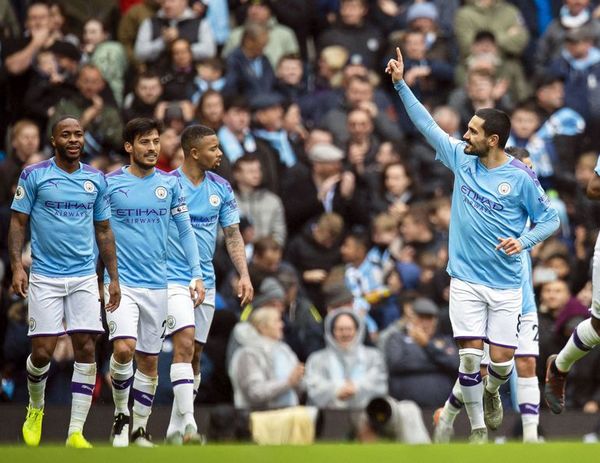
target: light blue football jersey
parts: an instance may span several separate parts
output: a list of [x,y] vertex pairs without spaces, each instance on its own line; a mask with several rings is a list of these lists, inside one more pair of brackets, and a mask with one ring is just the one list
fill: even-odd
[[[451,276],[469,282],[499,289],[508,289],[522,287],[523,273],[522,254],[509,256],[504,251],[495,249],[499,243],[498,238],[518,238],[525,250],[542,241],[552,234],[560,226],[556,210],[550,206],[549,200],[539,183],[535,173],[519,161],[508,155],[505,163],[490,170],[480,162],[478,156],[464,154],[466,143],[449,136],[436,124],[427,111],[418,101],[402,80],[395,85],[411,119],[436,151],[436,158],[453,171],[455,175],[452,200],[449,246],[449,261],[447,269]],[[525,231],[528,218],[537,226]]]
[[53,157],[50,159],[27,167],[21,174],[12,204],[10,209],[30,216],[32,259],[32,272],[49,277],[69,277],[94,275],[96,270],[94,248],[95,242],[95,232],[93,222],[108,220],[111,215],[106,193],[107,187],[105,178],[103,173],[81,162],[78,170],[70,174],[58,167]]
[[[204,180],[197,186],[192,183],[180,168],[171,173],[179,178],[186,198],[192,225],[198,246],[205,288],[215,288],[215,281],[214,268],[212,262],[217,240],[218,226],[227,227],[239,223],[239,212],[233,191],[228,181],[211,172],[206,172]],[[188,285],[191,275],[185,259],[184,251],[179,241],[176,226],[172,222],[169,231],[168,266],[168,282]]]
[[526,251],[523,254],[523,283],[522,296],[523,297],[521,314],[525,315],[529,313],[537,312],[537,309],[532,281],[532,265],[530,253]]
[[[157,169],[150,175],[140,179],[127,171],[130,167],[126,166],[105,176],[108,184],[107,192],[112,213],[111,222],[115,237],[117,251],[119,279],[122,284],[137,288],[161,289],[167,287],[167,252],[169,224],[171,219],[186,231],[188,244],[186,251],[191,246],[191,250],[187,254],[189,261],[196,263],[192,272],[197,279],[201,277],[199,258],[193,237],[187,206],[177,177]],[[105,282],[108,282],[108,275],[105,271]]]

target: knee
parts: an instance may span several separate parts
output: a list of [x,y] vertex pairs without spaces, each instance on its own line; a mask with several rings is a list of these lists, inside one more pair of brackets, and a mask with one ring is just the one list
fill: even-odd
[[77,362],[88,363],[93,363],[95,360],[95,338],[90,336],[85,339],[73,343],[75,359]]
[[520,357],[516,358],[515,365],[516,363],[517,372],[519,377],[531,377],[535,376],[536,365],[536,361],[534,357]]
[[592,326],[598,334],[599,336],[600,334],[600,319],[593,317],[591,317],[591,322]]
[[118,340],[113,342],[113,355],[115,359],[118,363],[124,364],[130,362],[133,358],[135,351],[135,342],[127,342],[131,340]]
[[158,355],[148,355],[137,353],[136,358],[137,369],[141,372],[147,376],[152,377],[156,377],[158,374],[157,370],[158,362]]
[[37,346],[32,348],[31,356],[31,360],[34,366],[38,368],[44,367],[51,361],[53,353],[53,349],[48,346]]

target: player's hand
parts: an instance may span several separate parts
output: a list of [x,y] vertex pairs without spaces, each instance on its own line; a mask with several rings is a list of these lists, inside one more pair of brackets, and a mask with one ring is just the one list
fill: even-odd
[[403,79],[404,71],[404,66],[402,54],[399,47],[396,47],[396,51],[397,57],[396,59],[390,59],[386,67],[385,72],[391,75],[393,84]]
[[109,295],[109,301],[105,305],[105,310],[108,312],[113,312],[119,307],[121,298],[121,293],[120,286],[118,280],[114,280],[109,283],[108,289]]
[[194,303],[194,307],[197,307],[204,301],[206,293],[202,279],[197,278],[193,278],[189,285],[190,295]]
[[252,302],[254,294],[254,290],[248,275],[240,277],[238,282],[237,289],[237,297],[240,298],[240,306],[243,307]]
[[522,246],[518,239],[514,238],[499,238],[500,244],[497,245],[495,249],[498,250],[504,250],[505,254],[510,256],[518,254],[522,251]]
[[27,297],[28,287],[28,276],[24,269],[21,268],[13,272],[12,285],[14,292],[24,298]]

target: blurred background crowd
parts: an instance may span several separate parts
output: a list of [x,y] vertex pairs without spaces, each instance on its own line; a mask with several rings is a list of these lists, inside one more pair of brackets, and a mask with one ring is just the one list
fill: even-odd
[[[459,359],[448,321],[447,246],[452,176],[412,125],[383,70],[396,47],[403,49],[406,81],[446,133],[461,138],[475,109],[496,107],[510,114],[513,130],[508,144],[529,149],[539,179],[560,214],[561,226],[557,234],[533,250],[533,282],[539,307],[540,379],[547,356],[559,350],[591,304],[590,260],[600,221],[600,206],[586,199],[585,187],[594,174],[600,143],[600,3],[593,0],[73,0],[45,2],[0,0],[0,369],[2,401],[26,402],[24,363],[30,349],[27,337],[27,302],[11,293],[6,239],[12,198],[21,169],[52,156],[48,128],[63,114],[77,115],[86,131],[84,161],[107,173],[129,162],[122,148],[121,132],[126,121],[143,115],[164,121],[159,168],[169,172],[183,163],[179,135],[188,124],[200,123],[216,130],[225,156],[217,172],[232,183],[242,215],[241,227],[256,297],[252,305],[240,308],[235,293],[236,275],[221,242],[215,256],[218,290],[218,306],[202,365],[201,403],[230,403],[255,409],[306,403],[335,408],[361,408],[376,394],[413,400],[423,407],[441,407],[455,379]],[[574,367],[568,383],[567,407],[595,413],[600,405],[600,353],[595,351]],[[63,337],[54,359],[46,394],[49,403],[69,403],[73,352],[68,337]],[[97,400],[111,403],[107,340],[101,339]],[[156,401],[170,404],[169,359],[171,347],[167,339],[161,358],[163,380]],[[265,385],[258,391],[239,391],[245,377],[261,368]],[[258,349],[273,362],[250,365],[239,347]]]

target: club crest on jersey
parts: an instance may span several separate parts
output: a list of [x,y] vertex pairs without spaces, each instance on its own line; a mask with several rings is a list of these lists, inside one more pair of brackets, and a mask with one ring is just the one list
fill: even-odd
[[109,331],[111,335],[115,333],[117,328],[117,326],[115,322],[114,321],[110,321],[108,324]]
[[35,329],[36,327],[36,320],[32,317],[30,317],[29,320],[29,329],[32,333]]
[[209,203],[214,207],[220,206],[221,200],[218,196],[213,194],[214,195],[210,195],[209,199]]
[[511,191],[511,186],[510,184],[506,182],[503,182],[498,185],[498,190],[499,194],[504,195],[508,195]]
[[155,189],[155,194],[158,199],[164,200],[167,196],[167,191],[165,187],[161,186],[160,186]]
[[176,322],[175,316],[169,315],[166,320],[166,322],[167,328],[171,330],[175,328]]
[[86,180],[83,184],[84,190],[89,193],[91,193],[95,191],[95,187],[92,181]]
[[18,185],[16,189],[15,194],[14,196],[15,200],[22,200],[25,196],[25,190],[22,186]]

